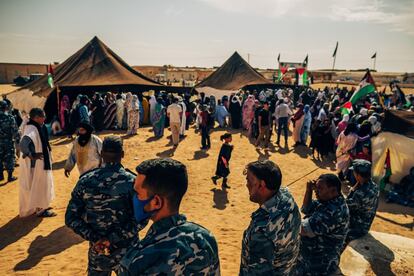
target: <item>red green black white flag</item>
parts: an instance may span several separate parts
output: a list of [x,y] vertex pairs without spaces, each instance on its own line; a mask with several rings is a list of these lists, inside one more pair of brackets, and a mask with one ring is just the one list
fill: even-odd
[[359,85],[359,89],[353,94],[350,100],[353,106],[354,105],[362,98],[366,96],[371,93],[374,93],[376,89],[375,83],[369,69],[368,69],[366,73],[362,79]]
[[50,87],[53,88],[54,88],[53,72],[53,68],[52,68],[51,64],[49,64],[48,69],[48,76],[47,80]]

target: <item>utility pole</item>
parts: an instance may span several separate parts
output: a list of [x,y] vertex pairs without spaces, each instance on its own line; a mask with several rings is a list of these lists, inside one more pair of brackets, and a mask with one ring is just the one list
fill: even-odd
[[250,65],[250,54],[248,52],[247,56],[248,54],[248,62]]

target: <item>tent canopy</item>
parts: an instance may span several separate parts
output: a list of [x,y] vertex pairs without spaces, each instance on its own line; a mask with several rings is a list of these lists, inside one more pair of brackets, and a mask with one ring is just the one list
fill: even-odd
[[397,110],[385,110],[385,118],[383,124],[383,129],[386,131],[397,133],[414,139],[414,113],[409,111]]
[[409,173],[410,168],[414,166],[414,140],[406,136],[391,132],[385,131],[372,138],[372,165],[373,163],[372,172],[373,176],[377,182],[384,176],[384,165],[386,158],[388,148],[390,153],[390,161],[392,174],[390,178],[391,182],[395,183],[399,183],[402,178]]
[[[132,85],[160,86],[160,84],[141,74],[136,71],[131,67],[116,54],[97,37],[95,36],[91,41],[61,64],[56,67],[53,78],[55,85],[63,88],[68,87],[74,88],[75,87],[96,86],[94,87],[105,86]],[[47,97],[52,91],[47,82],[47,75],[21,88],[21,90],[28,89],[34,92],[34,95],[39,96]]]
[[196,85],[196,88],[206,87],[210,87],[214,89],[221,90],[232,91],[237,90],[249,85],[264,84],[269,84],[272,82],[265,78],[253,68],[236,52],[224,63],[224,64],[203,81]]
[[[99,39],[96,36],[82,48],[54,69],[54,83],[63,91],[76,91],[80,92],[89,90],[102,91],[130,91],[135,87],[150,89],[164,87],[156,82],[136,71],[124,61]],[[9,98],[17,108],[27,111],[34,107],[44,107],[46,100],[56,88],[50,88],[47,81],[48,76],[46,75],[9,94]]]

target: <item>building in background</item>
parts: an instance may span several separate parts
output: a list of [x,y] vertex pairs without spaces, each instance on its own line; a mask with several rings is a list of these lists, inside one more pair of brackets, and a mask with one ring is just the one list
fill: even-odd
[[33,64],[11,63],[0,63],[0,84],[9,84],[13,83],[13,80],[19,76],[24,77],[30,78],[31,75],[38,74],[46,74],[47,72],[48,65],[46,64]]

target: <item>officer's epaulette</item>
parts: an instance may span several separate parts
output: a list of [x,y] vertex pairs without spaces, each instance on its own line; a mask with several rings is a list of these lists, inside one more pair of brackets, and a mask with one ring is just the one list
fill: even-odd
[[125,170],[130,173],[134,175],[135,176],[137,176],[137,174],[129,169],[129,168],[124,167]]

